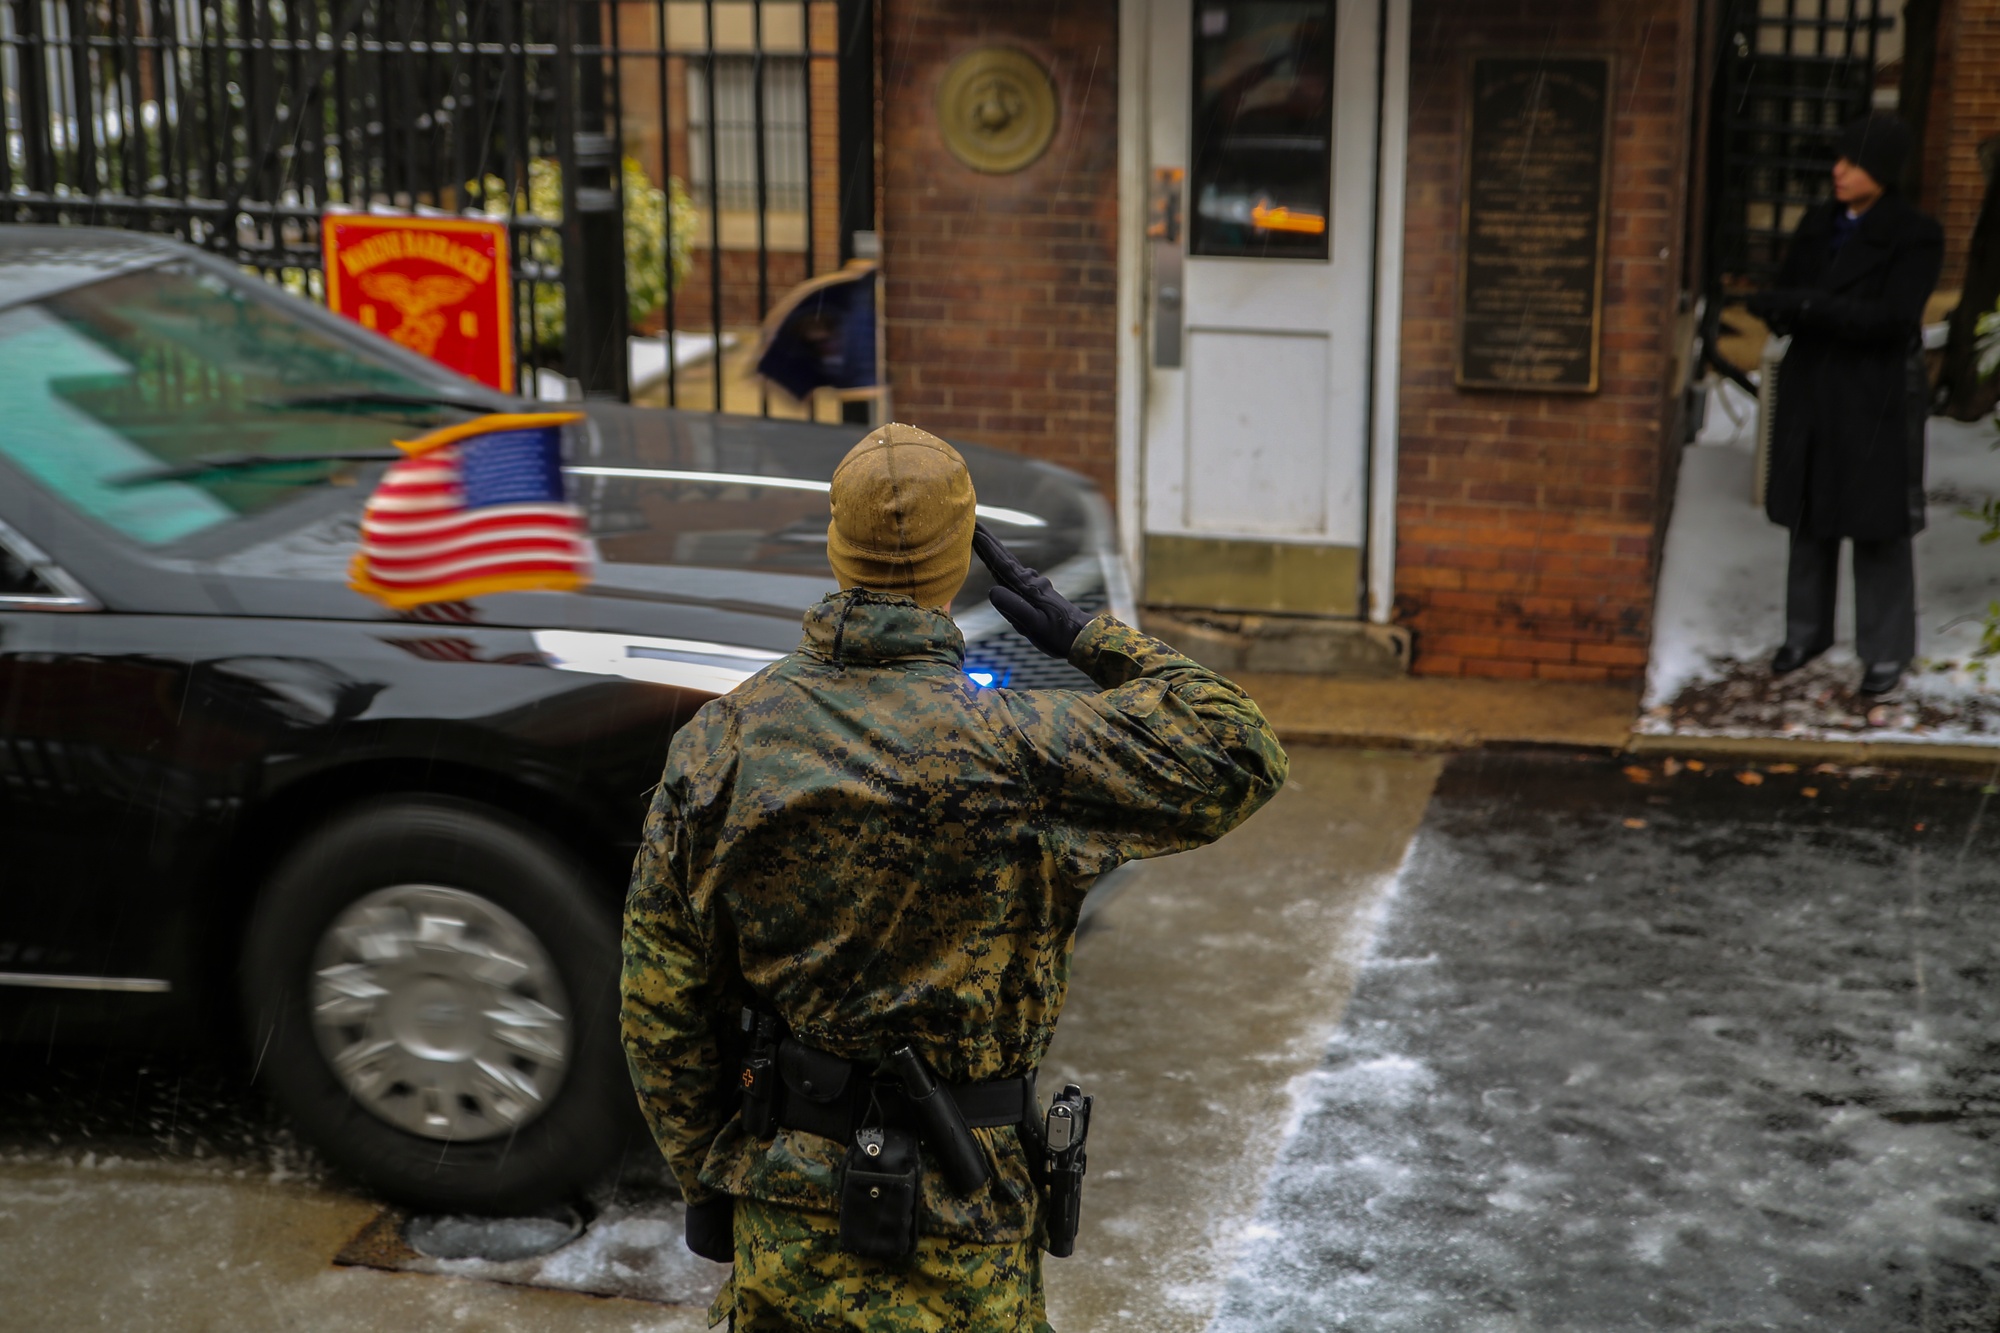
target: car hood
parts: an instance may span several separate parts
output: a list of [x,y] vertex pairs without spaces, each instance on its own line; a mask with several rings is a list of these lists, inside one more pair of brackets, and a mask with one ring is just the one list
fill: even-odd
[[[418,610],[413,617],[507,626],[618,632],[717,641],[783,652],[795,646],[802,612],[837,585],[826,558],[827,488],[836,466],[865,428],[589,403],[586,420],[568,433],[566,464],[571,497],[586,510],[601,559],[593,583],[581,593],[495,594],[468,604]],[[380,470],[370,469],[353,488],[331,488],[223,531],[182,555],[216,598],[237,614],[382,620],[396,615],[345,586],[363,503]],[[1066,591],[1099,584],[1110,532],[1103,502],[1087,480],[1062,468],[972,444],[954,442],[968,461],[983,518],[1031,566],[1065,573]],[[986,573],[977,563],[956,603],[969,638],[990,631]]]

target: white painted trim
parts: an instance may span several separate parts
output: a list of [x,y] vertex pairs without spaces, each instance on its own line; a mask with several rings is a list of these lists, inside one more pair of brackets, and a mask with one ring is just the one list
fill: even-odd
[[1150,0],[1120,0],[1117,131],[1119,212],[1117,239],[1116,438],[1117,544],[1123,553],[1133,591],[1143,596],[1143,465],[1145,408],[1149,364],[1145,331],[1147,184],[1149,152],[1146,57]]
[[717,643],[594,632],[542,629],[532,631],[532,639],[550,667],[560,670],[619,677],[642,682],[685,688],[723,696],[782,656],[778,653]]
[[1370,484],[1368,532],[1368,619],[1386,624],[1393,616],[1399,421],[1400,337],[1409,105],[1409,58],[1412,0],[1382,0],[1382,21],[1376,226],[1374,372],[1371,397]]

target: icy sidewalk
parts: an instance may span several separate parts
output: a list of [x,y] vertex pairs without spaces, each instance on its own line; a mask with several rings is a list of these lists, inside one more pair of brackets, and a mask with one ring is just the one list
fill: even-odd
[[1911,742],[2000,746],[2000,664],[1974,658],[1987,603],[2000,598],[2000,546],[1979,544],[1984,523],[1964,513],[2000,493],[2000,457],[1992,424],[1931,420],[1929,439],[1929,524],[1916,541],[1920,655],[1900,692],[1883,702],[1856,694],[1861,668],[1853,653],[1852,582],[1844,558],[1837,647],[1808,668],[1773,680],[1767,661],[1782,639],[1787,534],[1752,504],[1753,451],[1750,401],[1731,387],[1711,401],[1709,430],[1683,455],[1675,509],[1665,544],[1651,657],[1638,735]]

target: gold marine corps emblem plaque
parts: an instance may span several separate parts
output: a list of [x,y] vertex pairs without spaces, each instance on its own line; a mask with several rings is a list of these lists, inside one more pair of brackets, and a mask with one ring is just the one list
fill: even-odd
[[939,124],[946,147],[965,165],[983,173],[1004,174],[1022,170],[1043,155],[1054,136],[1058,121],[1057,92],[1048,73],[1032,56],[1011,47],[990,47],[970,51],[951,63],[941,80],[938,97]]

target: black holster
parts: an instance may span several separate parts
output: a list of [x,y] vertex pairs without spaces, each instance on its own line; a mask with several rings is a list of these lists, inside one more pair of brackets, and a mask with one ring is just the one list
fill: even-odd
[[735,1199],[731,1196],[724,1195],[701,1204],[686,1206],[685,1241],[689,1250],[698,1256],[719,1263],[728,1264],[734,1262],[733,1218]]

